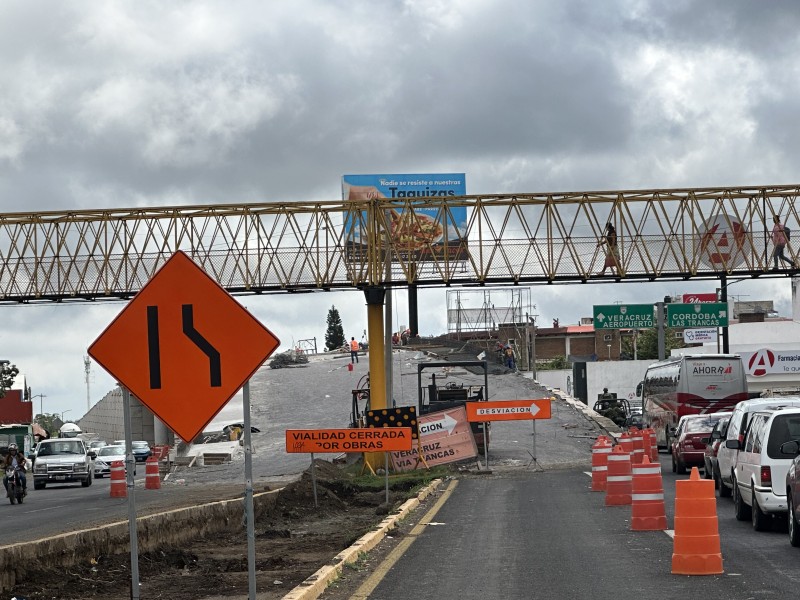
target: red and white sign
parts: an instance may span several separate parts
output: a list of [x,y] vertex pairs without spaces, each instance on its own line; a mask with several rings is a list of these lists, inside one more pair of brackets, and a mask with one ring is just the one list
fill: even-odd
[[420,445],[424,462],[419,458],[419,448],[415,447],[408,451],[396,452],[391,453],[392,462],[395,470],[399,472],[408,471],[429,466],[434,466],[476,457],[478,451],[464,407],[457,407],[424,415],[419,417],[419,423]]
[[717,294],[714,292],[709,293],[682,294],[682,303],[714,303],[718,302]]
[[701,235],[699,243],[696,248],[700,260],[708,266],[715,269],[719,269],[735,267],[744,261],[747,238],[747,232],[743,224],[735,217],[729,215],[719,214],[708,222],[706,231]]
[[536,399],[478,402],[467,402],[467,414],[469,421],[476,422],[545,419],[551,418],[551,402],[549,398]]
[[763,348],[753,352],[739,352],[747,375],[754,377],[763,377],[770,374],[800,374],[800,351],[796,350],[782,351],[777,351],[766,348]]
[[89,348],[88,353],[158,417],[185,441],[193,440],[279,345],[279,340],[183,252],[178,251],[164,264]]

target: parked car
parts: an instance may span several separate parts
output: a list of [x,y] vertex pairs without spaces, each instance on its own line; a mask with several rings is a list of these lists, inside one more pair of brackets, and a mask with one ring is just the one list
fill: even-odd
[[63,483],[79,481],[84,488],[91,485],[93,468],[92,461],[96,455],[94,451],[88,450],[83,441],[78,438],[52,438],[41,441],[37,444],[33,469],[34,483],[34,489],[44,489],[48,483]]
[[703,468],[706,439],[710,437],[711,431],[723,413],[710,413],[706,414],[685,415],[680,418],[674,436],[671,441],[672,471],[681,474],[685,474],[688,467],[695,466]]
[[752,519],[753,528],[758,531],[768,528],[771,516],[788,511],[786,479],[795,454],[792,446],[785,443],[800,440],[800,408],[777,408],[752,413],[748,430],[742,443],[735,439],[726,439],[726,446],[739,451],[734,471],[734,486],[733,490],[735,513],[737,520]]
[[706,444],[704,454],[704,477],[708,479],[713,479],[715,483],[715,489],[719,488],[720,482],[717,456],[719,448],[725,438],[729,421],[733,411],[714,413],[720,417],[713,427],[708,438],[706,438]]
[[737,440],[741,445],[747,432],[750,421],[750,414],[757,410],[777,408],[782,406],[791,407],[800,407],[800,396],[792,397],[773,397],[752,399],[740,402],[735,406],[729,422],[725,438],[726,443],[719,446],[717,454],[718,469],[720,474],[720,484],[718,488],[720,497],[730,497],[733,490],[733,476],[738,453],[738,446],[728,446],[726,441]]
[[[151,456],[152,452],[150,445],[147,441],[139,440],[134,440],[131,442],[132,446],[132,452],[137,463],[138,462],[144,462]],[[125,440],[115,440],[113,444],[125,446]]]
[[[101,478],[110,474],[111,464],[118,461],[125,461],[125,445],[114,444],[105,446],[97,451],[97,457],[94,463],[94,478]],[[136,475],[136,471],[134,467],[134,475]]]

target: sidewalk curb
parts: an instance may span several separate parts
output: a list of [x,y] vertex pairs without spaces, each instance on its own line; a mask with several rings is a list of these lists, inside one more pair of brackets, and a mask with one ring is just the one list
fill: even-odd
[[356,562],[362,554],[374,548],[394,526],[396,522],[404,518],[419,506],[421,502],[442,485],[443,479],[436,479],[418,493],[416,497],[409,499],[399,508],[397,512],[385,518],[375,529],[361,537],[352,545],[335,556],[330,564],[324,566],[284,596],[282,600],[313,600],[317,598],[326,590],[328,585],[337,578],[346,564]]

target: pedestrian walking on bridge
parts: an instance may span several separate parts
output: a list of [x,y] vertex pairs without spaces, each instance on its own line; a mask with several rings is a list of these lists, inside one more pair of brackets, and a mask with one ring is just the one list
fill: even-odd
[[773,256],[774,264],[773,270],[778,270],[778,261],[779,259],[789,264],[791,269],[796,266],[792,260],[784,255],[784,250],[788,240],[788,229],[780,221],[780,217],[776,214],[773,218],[774,224],[772,231],[772,239],[774,246]]

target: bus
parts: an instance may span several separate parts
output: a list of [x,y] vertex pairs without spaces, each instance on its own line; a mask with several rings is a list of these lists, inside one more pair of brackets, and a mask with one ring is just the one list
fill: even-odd
[[676,357],[655,363],[649,366],[637,392],[642,401],[643,421],[645,425],[654,429],[659,450],[669,451],[671,440],[680,417],[684,415],[716,412],[730,410],[740,401],[748,399],[746,375],[740,356],[728,354],[696,354]]

